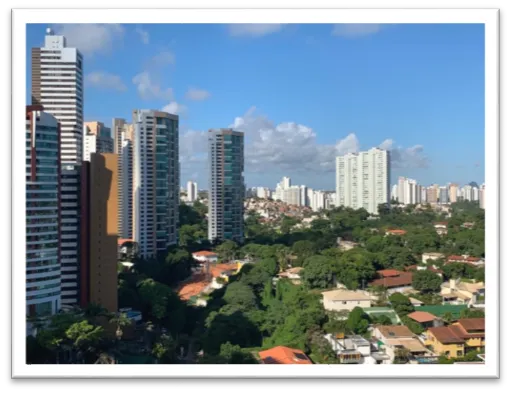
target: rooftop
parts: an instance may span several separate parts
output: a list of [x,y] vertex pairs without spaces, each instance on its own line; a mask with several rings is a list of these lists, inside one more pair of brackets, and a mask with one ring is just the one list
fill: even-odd
[[371,300],[371,297],[367,295],[362,292],[345,290],[343,289],[334,290],[322,292],[323,297],[328,300],[333,301],[344,301]]
[[303,351],[283,346],[279,346],[263,351],[259,352],[259,356],[264,364],[313,364],[312,362]]
[[467,319],[459,319],[458,322],[466,331],[470,333],[472,331],[484,331],[485,329],[485,318],[469,318]]
[[408,317],[420,323],[432,322],[433,321],[437,319],[438,318],[434,315],[428,312],[420,311],[415,311],[409,314],[408,313]]
[[442,327],[433,327],[428,330],[435,338],[443,344],[456,343],[464,343],[464,341],[451,326],[444,326]]
[[391,338],[416,337],[410,330],[407,326],[401,325],[379,325],[374,328],[378,329],[385,338]]
[[391,269],[383,269],[385,270],[380,270],[376,272],[382,277],[393,277],[401,275],[403,272],[397,270]]
[[194,252],[192,255],[195,257],[202,257],[217,256],[217,254],[213,252],[209,251],[200,251],[198,252]]
[[462,311],[469,307],[466,305],[426,305],[420,306],[415,308],[416,311],[423,311],[428,312],[438,317],[443,317],[446,313],[450,313],[454,319],[459,318]]
[[386,277],[374,280],[368,284],[374,286],[383,286],[387,288],[390,288],[404,286],[408,286],[412,284],[412,273],[406,272],[402,272],[401,275],[394,277]]

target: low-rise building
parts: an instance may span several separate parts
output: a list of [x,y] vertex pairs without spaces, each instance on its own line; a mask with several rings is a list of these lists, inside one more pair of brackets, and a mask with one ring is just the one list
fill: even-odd
[[409,272],[405,272],[389,269],[381,270],[376,273],[381,277],[377,279],[370,282],[369,285],[374,287],[381,286],[385,287],[388,293],[391,294],[397,292],[403,293],[408,290],[412,289],[412,281],[413,275]]
[[278,274],[278,278],[286,278],[290,280],[293,284],[297,285],[301,284],[301,278],[300,274],[303,269],[302,267],[292,267],[294,268],[290,268],[285,271]]
[[420,324],[425,328],[443,326],[443,321],[438,317],[430,313],[423,311],[415,311],[413,312],[408,314],[408,317],[413,320]]
[[480,352],[485,345],[485,318],[472,318],[470,319],[461,319],[452,325],[448,326],[429,328],[426,334],[425,344],[431,348],[436,354],[445,356],[449,358],[456,358],[463,357],[467,352],[475,350]]
[[330,344],[333,350],[338,357],[341,364],[377,364],[390,359],[383,351],[379,351],[372,343],[361,336],[357,335],[346,336],[343,334],[333,335],[335,334],[328,334],[324,336]]
[[323,305],[325,310],[332,311],[339,311],[346,310],[351,311],[356,307],[360,307],[362,308],[371,306],[371,297],[363,292],[359,291],[351,291],[343,289],[337,289],[335,290],[327,291],[322,293],[323,299]]
[[394,236],[401,236],[406,235],[407,231],[399,229],[390,229],[385,232],[385,236],[393,235]]
[[389,359],[386,363],[393,363],[398,350],[404,350],[408,355],[407,361],[411,363],[425,363],[425,358],[429,358],[433,355],[418,339],[414,333],[410,331],[408,327],[400,325],[378,325],[373,328],[372,335],[378,342],[379,347],[388,355]]
[[446,222],[436,222],[438,223],[434,223],[434,227],[437,234],[442,236],[443,235],[447,235],[448,233],[448,223]]
[[485,293],[485,284],[482,282],[469,282],[452,279],[442,284],[440,294],[442,297],[444,303],[473,306],[484,304],[484,300],[481,300]]
[[451,255],[446,258],[446,264],[453,263],[466,263],[470,264],[474,266],[483,266],[485,262],[484,258],[469,256],[471,255]]
[[295,349],[284,346],[278,346],[258,353],[262,364],[314,364],[305,353],[299,349]]
[[216,253],[209,251],[198,251],[200,252],[196,252],[192,253],[192,258],[198,262],[203,263],[207,262],[214,263],[218,262],[218,256]]
[[342,250],[343,251],[348,251],[358,246],[360,244],[352,241],[344,240],[342,238],[338,238],[337,241],[338,248]]
[[427,263],[429,259],[430,260],[435,261],[441,259],[445,257],[444,254],[436,252],[428,252],[422,254],[422,263]]

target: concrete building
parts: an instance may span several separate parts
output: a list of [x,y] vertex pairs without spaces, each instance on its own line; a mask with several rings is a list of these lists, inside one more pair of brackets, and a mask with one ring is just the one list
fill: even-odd
[[31,317],[56,314],[61,308],[61,279],[59,223],[61,194],[60,189],[60,126],[55,117],[43,111],[41,106],[27,106],[26,111],[26,316]]
[[197,193],[198,191],[196,182],[188,181],[187,184],[187,201],[190,202],[194,202],[196,199],[197,201]]
[[315,191],[311,190],[312,192],[312,196],[310,197],[310,201],[311,201],[310,205],[313,211],[317,211],[328,208],[327,207],[326,205],[327,201],[327,197],[325,192],[321,191]]
[[450,203],[454,203],[457,202],[458,194],[458,185],[454,183],[450,183],[448,187],[448,198]]
[[407,205],[411,204],[415,204],[419,203],[420,199],[420,195],[419,186],[416,180],[403,177],[398,177],[397,194],[399,203]]
[[471,194],[473,202],[474,201],[479,201],[479,188],[477,187],[473,187],[472,190],[472,194]]
[[179,116],[155,110],[133,110],[134,133],[133,152],[133,239],[138,245],[140,255],[144,258],[154,257],[160,252],[165,252],[168,246],[177,244],[177,234],[180,184],[179,179]]
[[442,186],[440,187],[439,188],[439,203],[442,204],[448,204],[449,202],[449,197],[448,190],[446,186]]
[[60,138],[61,192],[60,240],[61,244],[61,301],[63,305],[78,304],[79,262],[79,214],[80,202],[79,198],[80,170],[83,154],[83,59],[81,53],[75,48],[68,47],[64,36],[54,35],[51,29],[47,29],[43,48],[32,48],[31,61],[31,91],[32,105],[43,105],[45,111],[55,117],[61,126]]
[[391,195],[391,199],[396,200],[398,200],[398,185],[396,184],[392,186]]
[[433,186],[428,186],[426,192],[426,202],[431,204],[435,204],[438,202],[437,193],[437,189]]
[[81,183],[82,202],[81,207],[81,258],[80,281],[80,304],[83,308],[92,303],[100,305],[110,312],[118,312],[117,291],[118,219],[118,155],[111,153],[91,153],[90,162],[84,161],[82,166]]
[[479,191],[479,206],[481,209],[485,209],[485,184],[483,183],[480,188]]
[[371,297],[363,292],[361,291],[351,291],[343,289],[338,289],[334,290],[328,291],[322,293],[323,299],[323,305],[326,311],[340,311],[345,310],[350,311],[357,307],[371,307]]
[[243,219],[245,187],[244,178],[244,134],[230,129],[211,129],[208,136],[209,185],[208,236],[210,240],[223,240],[228,239],[240,242],[244,241],[244,224]]
[[462,200],[471,201],[473,200],[473,187],[470,185],[466,185],[462,188],[461,193]]
[[300,187],[298,186],[292,186],[282,190],[282,196],[281,200],[286,204],[300,206],[301,204],[302,191]]
[[390,201],[390,152],[377,148],[373,148],[368,151],[356,153],[352,153],[336,158],[336,190],[338,206],[343,206],[350,207],[355,209],[362,208],[366,209],[369,213],[378,214],[378,204],[388,204]]
[[114,153],[118,155],[118,232],[120,237],[126,239],[133,239],[133,154],[134,128],[132,124],[127,123],[125,119],[114,118],[112,123],[114,146]]
[[111,129],[100,122],[94,121],[90,122],[85,122],[83,128],[84,135],[83,136],[84,140],[83,155],[83,160],[88,161],[91,153],[114,153],[114,141],[111,135]]
[[265,187],[257,187],[256,190],[256,195],[258,198],[267,199],[271,198],[272,196],[271,191],[269,188]]

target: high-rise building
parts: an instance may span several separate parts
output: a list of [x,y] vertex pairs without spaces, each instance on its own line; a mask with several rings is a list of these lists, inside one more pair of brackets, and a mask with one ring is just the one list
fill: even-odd
[[307,193],[307,186],[303,185],[301,185],[300,188],[300,205],[303,206],[310,206],[310,201],[308,200]]
[[118,210],[118,155],[111,153],[91,153],[90,160],[82,162],[81,185],[82,200],[81,207],[81,248],[80,289],[80,306],[85,307],[91,303],[100,305],[110,312],[118,311],[117,290],[117,270]]
[[244,235],[244,209],[243,198],[245,194],[244,177],[244,134],[230,129],[216,129],[208,131],[209,185],[208,236],[210,240],[222,240],[229,239],[243,243]]
[[61,303],[61,277],[60,254],[60,194],[60,126],[55,117],[43,111],[41,106],[27,106],[26,111],[26,315],[30,317],[56,314],[60,309]]
[[481,209],[485,209],[485,184],[483,183],[479,189],[479,206]]
[[390,152],[377,148],[373,148],[368,151],[356,153],[352,153],[336,158],[336,183],[337,205],[349,207],[356,209],[361,208],[366,209],[370,214],[378,214],[378,205],[383,204],[388,204],[390,201]]
[[114,141],[111,135],[111,129],[100,122],[93,121],[91,122],[85,122],[83,128],[84,133],[83,138],[83,160],[88,161],[91,153],[114,153]]
[[427,186],[426,188],[425,186],[421,188],[421,203],[425,203],[428,202],[427,199]]
[[125,119],[114,118],[112,123],[114,147],[114,153],[118,155],[118,233],[120,238],[129,239],[133,239],[133,144],[134,128],[132,124],[127,123]]
[[454,183],[453,183],[449,184],[448,192],[449,194],[449,201],[450,203],[454,203],[457,202],[458,185]]
[[133,153],[133,239],[137,244],[140,255],[144,258],[154,257],[160,252],[165,252],[168,246],[177,244],[178,213],[180,185],[179,180],[179,143],[178,116],[155,110],[134,110],[133,115],[134,132]]
[[420,203],[421,199],[420,188],[416,180],[403,177],[398,177],[398,183],[396,186],[397,189],[396,194],[397,194],[399,203],[407,205]]
[[326,193],[322,191],[314,191],[312,192],[311,201],[311,205],[310,205],[313,211],[318,211],[326,208],[326,204],[327,200]]
[[479,199],[479,188],[477,187],[473,187],[472,190],[472,201],[478,201]]
[[256,190],[256,195],[258,198],[267,199],[271,198],[271,192],[269,188],[265,187],[257,187]]
[[398,201],[398,185],[396,184],[392,186],[391,193],[391,199]]
[[471,201],[473,200],[472,195],[473,191],[473,187],[470,185],[465,185],[462,189],[462,196],[463,200]]
[[291,186],[287,188],[282,190],[282,201],[287,204],[290,205],[294,205],[299,206],[301,205],[302,191],[300,187],[298,186]]
[[429,186],[428,188],[427,186],[426,197],[426,202],[432,204],[436,204],[438,201],[437,192],[437,188],[434,186]]
[[79,280],[79,227],[79,204],[80,166],[82,161],[83,135],[83,59],[81,53],[75,48],[67,47],[65,36],[54,35],[51,29],[47,29],[44,46],[40,48],[32,48],[31,64],[32,82],[31,91],[32,103],[36,105],[43,105],[45,111],[55,117],[61,125],[60,139],[61,189],[61,215],[60,219],[61,263],[61,301],[63,305],[72,305],[78,303]]
[[190,202],[194,202],[197,198],[197,184],[196,182],[188,181],[187,184],[187,201]]
[[447,204],[449,203],[448,190],[446,186],[440,186],[439,189],[439,203],[442,204]]

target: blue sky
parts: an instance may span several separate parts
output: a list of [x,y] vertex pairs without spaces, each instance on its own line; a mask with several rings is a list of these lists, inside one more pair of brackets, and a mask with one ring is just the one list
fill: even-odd
[[[305,184],[314,188],[335,189],[334,163],[336,155],[381,146],[390,150],[392,157],[392,183],[400,176],[415,178],[422,184],[484,182],[484,25],[467,24],[347,25],[315,24],[305,25],[113,25],[85,25],[55,25],[54,30],[68,37],[68,44],[77,46],[84,54],[85,88],[85,120],[98,120],[110,125],[113,117],[130,118],[134,108],[163,109],[180,114],[182,184],[194,178],[202,189],[206,187],[206,131],[211,128],[234,126],[246,134],[246,177],[248,186],[260,185],[274,187],[283,175],[291,176],[293,184]],[[46,25],[28,25],[27,30],[27,97],[30,97],[30,48],[43,44]]]

